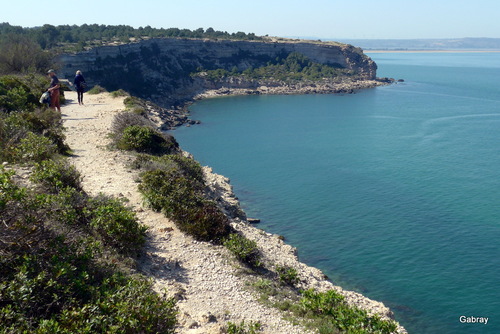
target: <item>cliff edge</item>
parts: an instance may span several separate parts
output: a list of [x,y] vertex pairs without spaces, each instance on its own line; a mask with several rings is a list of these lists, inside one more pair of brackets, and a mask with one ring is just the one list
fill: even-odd
[[[370,80],[371,85],[362,85],[358,88],[375,85],[377,66],[362,50],[351,45],[332,42],[324,42],[270,38],[265,41],[243,41],[173,38],[159,38],[121,45],[98,47],[84,52],[59,55],[58,60],[61,65],[59,73],[61,78],[72,78],[77,69],[83,71],[90,86],[98,84],[111,91],[119,89],[124,89],[133,95],[150,100],[164,107],[180,105],[209,90],[220,89],[250,89],[258,93],[273,93],[272,89],[277,87],[275,93],[289,93],[301,87],[313,85],[312,89],[301,91],[310,93],[348,91],[345,87],[339,90],[334,84],[349,82],[357,83]],[[223,77],[218,80],[210,80],[200,75],[192,75],[204,71],[221,70],[241,73],[245,71],[276,63],[277,60],[285,58],[292,53],[297,53],[306,57],[315,63],[326,65],[344,71],[349,75],[341,75],[333,80],[323,80],[319,82],[285,82],[271,78],[264,80],[253,80]]]

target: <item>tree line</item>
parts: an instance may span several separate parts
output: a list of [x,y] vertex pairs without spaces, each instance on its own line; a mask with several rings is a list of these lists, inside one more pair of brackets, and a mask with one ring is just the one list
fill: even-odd
[[263,39],[252,33],[248,33],[241,32],[231,33],[215,30],[211,27],[207,29],[199,28],[195,30],[174,28],[153,28],[149,25],[144,27],[135,28],[127,25],[100,25],[96,24],[70,25],[63,25],[55,26],[48,24],[39,27],[25,28],[18,26],[13,26],[8,23],[0,23],[0,36],[12,34],[28,36],[39,44],[42,49],[51,49],[62,43],[87,43],[93,40],[102,40],[106,41],[117,40],[127,42],[132,38],[164,38],[168,37],[189,38],[232,39],[243,40],[258,40]]
[[28,72],[42,72],[47,70],[54,55],[61,52],[82,51],[88,48],[100,46],[112,42],[118,42],[127,43],[134,39],[136,40],[148,38],[198,38],[244,40],[259,40],[263,38],[251,33],[242,32],[230,33],[226,31],[219,31],[212,28],[205,29],[201,28],[194,30],[174,28],[153,28],[149,26],[136,28],[125,25],[100,25],[96,24],[70,25],[63,25],[55,26],[48,24],[38,27],[25,28],[4,23],[0,23],[0,74],[8,74]]

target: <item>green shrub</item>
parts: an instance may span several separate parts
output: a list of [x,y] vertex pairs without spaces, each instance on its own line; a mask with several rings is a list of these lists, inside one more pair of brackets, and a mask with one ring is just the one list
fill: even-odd
[[160,132],[155,129],[155,125],[148,119],[138,114],[131,112],[123,112],[115,115],[112,125],[112,138],[115,146],[120,149],[129,150],[158,155],[169,154],[179,152],[179,146],[174,137]]
[[228,322],[227,328],[226,330],[228,334],[255,334],[261,330],[262,325],[258,322],[253,322],[247,323],[243,320],[240,324],[236,324],[231,322]]
[[200,186],[182,175],[179,175],[175,169],[167,171],[158,169],[153,171],[145,172],[142,176],[142,182],[139,186],[139,191],[142,193],[150,207],[155,210],[164,212],[170,218],[180,217],[178,213],[182,212],[184,206],[188,207],[198,205],[203,199],[199,194],[201,190]]
[[49,138],[39,135],[35,134],[29,131],[25,138],[21,138],[19,145],[15,148],[14,157],[15,160],[21,162],[26,162],[30,161],[34,162],[38,162],[52,158],[56,154],[57,150],[56,146]]
[[123,89],[119,89],[119,90],[114,91],[110,93],[113,98],[129,96],[129,94],[125,91]]
[[276,268],[276,272],[278,275],[279,281],[284,284],[287,284],[293,286],[299,282],[298,274],[296,269],[292,267],[284,266],[277,266]]
[[13,171],[6,171],[4,167],[0,165],[0,213],[2,212],[1,210],[5,209],[9,201],[17,201],[21,200],[24,196],[24,190],[13,183],[12,176],[16,173]]
[[[37,109],[32,112],[13,112],[7,115],[0,112],[0,157],[8,161],[13,161],[25,158],[22,157],[16,157],[16,150],[19,151],[18,147],[22,140],[27,138],[29,133],[44,137],[51,141],[54,145],[50,150],[59,153],[64,154],[70,149],[64,142],[65,137],[63,133],[62,123],[60,113],[47,109]],[[24,155],[36,155],[45,151],[45,148],[40,152],[28,152],[22,151],[17,153],[21,153]],[[37,147],[35,138],[35,143],[24,143],[29,146],[33,144],[32,148],[35,149]],[[24,150],[31,148],[29,147],[23,147]],[[40,146],[45,142],[39,142]],[[35,160],[39,161],[37,157]]]
[[137,97],[132,96],[128,96],[128,97],[124,99],[124,103],[127,108],[133,108],[139,106],[143,107],[145,106],[145,102],[141,99]]
[[204,174],[201,165],[194,159],[175,154],[164,155],[159,157],[145,154],[138,154],[132,164],[132,168],[139,169],[145,171],[162,170],[170,173],[168,177],[182,176],[194,182],[192,186],[201,191],[204,187]]
[[[88,217],[85,213],[88,203],[88,196],[83,192],[68,186],[58,190],[56,194],[50,195],[45,198],[45,204],[44,209],[47,221],[55,223],[57,225],[82,226],[84,227],[88,225]],[[44,212],[41,209],[40,212]]]
[[63,130],[61,115],[60,113],[52,109],[35,109],[35,112],[25,112],[20,115],[27,123],[30,130],[37,134],[41,134],[50,139],[57,147],[59,153],[64,154],[69,151],[69,147],[64,143],[65,137]]
[[36,164],[32,174],[31,179],[45,187],[50,193],[57,193],[66,187],[70,187],[80,191],[82,190],[81,180],[82,180],[81,176],[74,166],[70,165],[66,160],[46,160]]
[[21,77],[11,76],[2,76],[0,79],[0,111],[8,112],[17,111],[33,111],[37,105],[39,105],[37,96],[32,91],[29,86],[22,82]]
[[87,93],[93,95],[99,94],[107,91],[106,89],[98,85],[96,85],[90,89]]
[[143,195],[147,203],[155,210],[164,212],[165,215],[173,219],[180,230],[192,236],[196,239],[202,241],[210,241],[218,243],[230,232],[230,228],[228,219],[220,210],[214,202],[205,200],[202,193],[204,185],[197,180],[184,174],[186,172],[178,165],[174,165],[168,170],[163,170],[159,169],[143,173],[142,178],[142,182],[139,186],[139,190]]
[[134,212],[124,206],[119,200],[101,195],[95,198],[89,200],[89,207],[86,209],[90,218],[90,225],[101,237],[105,244],[111,246],[120,252],[126,254],[133,254],[138,252],[145,243],[145,238],[146,226],[139,224],[135,216]]
[[148,115],[148,103],[144,100],[137,97],[131,96],[129,96],[124,99],[124,104],[129,112],[135,114],[145,117]]
[[176,318],[176,312],[175,300],[171,298],[163,298],[156,295],[152,289],[151,283],[142,279],[130,279],[116,275],[104,281],[97,294],[100,298],[94,302],[75,308],[64,310],[58,320],[53,319],[40,323],[40,333],[153,333],[163,333],[167,334],[175,332]]
[[160,155],[175,152],[178,148],[178,144],[172,136],[163,135],[163,134],[149,127],[136,125],[132,125],[124,129],[117,143],[117,147],[120,149]]
[[218,244],[230,233],[230,227],[228,219],[221,211],[213,201],[204,200],[197,205],[187,204],[190,206],[182,206],[176,213],[176,224],[180,230],[192,236],[197,240],[204,241],[209,241]]
[[[34,333],[108,333],[112,332],[125,333],[174,333],[176,308],[174,300],[161,298],[153,292],[151,283],[143,279],[128,277],[107,267],[98,264],[95,258],[94,247],[91,242],[73,241],[44,228],[41,222],[29,225],[24,222],[9,225],[8,234],[21,234],[16,243],[3,247],[0,259],[0,300],[7,302],[0,305],[1,333],[15,333],[19,332]],[[33,227],[38,227],[33,238]]]
[[303,292],[303,296],[300,302],[303,312],[316,321],[320,333],[330,333],[333,328],[348,333],[375,333],[386,334],[393,333],[397,328],[396,324],[392,321],[381,320],[379,316],[371,316],[364,310],[348,305],[343,296],[332,290],[325,292],[317,292],[312,289]]
[[115,115],[112,123],[111,130],[114,136],[120,137],[123,132],[127,127],[134,126],[141,126],[153,128],[155,127],[154,123],[150,121],[147,117],[131,112],[125,111],[126,112],[121,112]]
[[228,237],[224,242],[224,246],[230,251],[241,261],[247,264],[254,266],[260,265],[260,254],[255,241],[247,239],[247,238],[239,234],[235,233],[231,233]]

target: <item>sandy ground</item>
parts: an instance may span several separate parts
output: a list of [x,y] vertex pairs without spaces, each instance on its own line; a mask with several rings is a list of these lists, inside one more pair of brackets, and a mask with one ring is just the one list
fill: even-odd
[[225,248],[193,240],[178,231],[174,224],[161,214],[154,212],[143,206],[140,195],[137,190],[138,174],[126,166],[133,158],[125,153],[108,149],[110,127],[115,114],[124,109],[123,98],[113,98],[107,93],[92,95],[85,94],[83,107],[78,104],[75,92],[64,92],[68,103],[61,109],[66,130],[67,142],[73,150],[74,155],[70,160],[83,175],[83,186],[86,192],[93,195],[100,193],[126,198],[136,213],[139,220],[149,227],[146,254],[139,259],[139,271],[152,278],[156,289],[160,292],[166,289],[168,295],[178,297],[179,323],[178,333],[221,333],[229,321],[239,324],[243,320],[247,322],[260,322],[263,327],[262,333],[284,334],[307,333],[304,329],[293,325],[283,319],[277,310],[264,307],[249,290],[239,267],[229,254]]

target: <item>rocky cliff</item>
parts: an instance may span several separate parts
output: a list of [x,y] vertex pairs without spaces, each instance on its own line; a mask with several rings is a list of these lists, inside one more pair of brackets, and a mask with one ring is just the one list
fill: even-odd
[[[347,44],[289,40],[269,40],[264,42],[165,38],[163,39],[153,39],[123,45],[99,47],[81,53],[60,55],[58,60],[61,64],[60,77],[72,79],[77,69],[83,71],[89,85],[98,84],[110,90],[123,89],[134,95],[149,99],[163,106],[170,106],[190,100],[207,89],[214,89],[213,84],[199,77],[192,77],[191,74],[202,69],[209,70],[221,68],[229,71],[235,69],[242,71],[246,69],[264,66],[278,57],[284,57],[293,52],[301,53],[313,61],[349,70],[356,75],[357,80],[370,80],[376,77],[376,64],[359,49]],[[259,85],[254,82],[242,84],[239,80],[238,87]],[[273,85],[268,81],[265,85]]]

